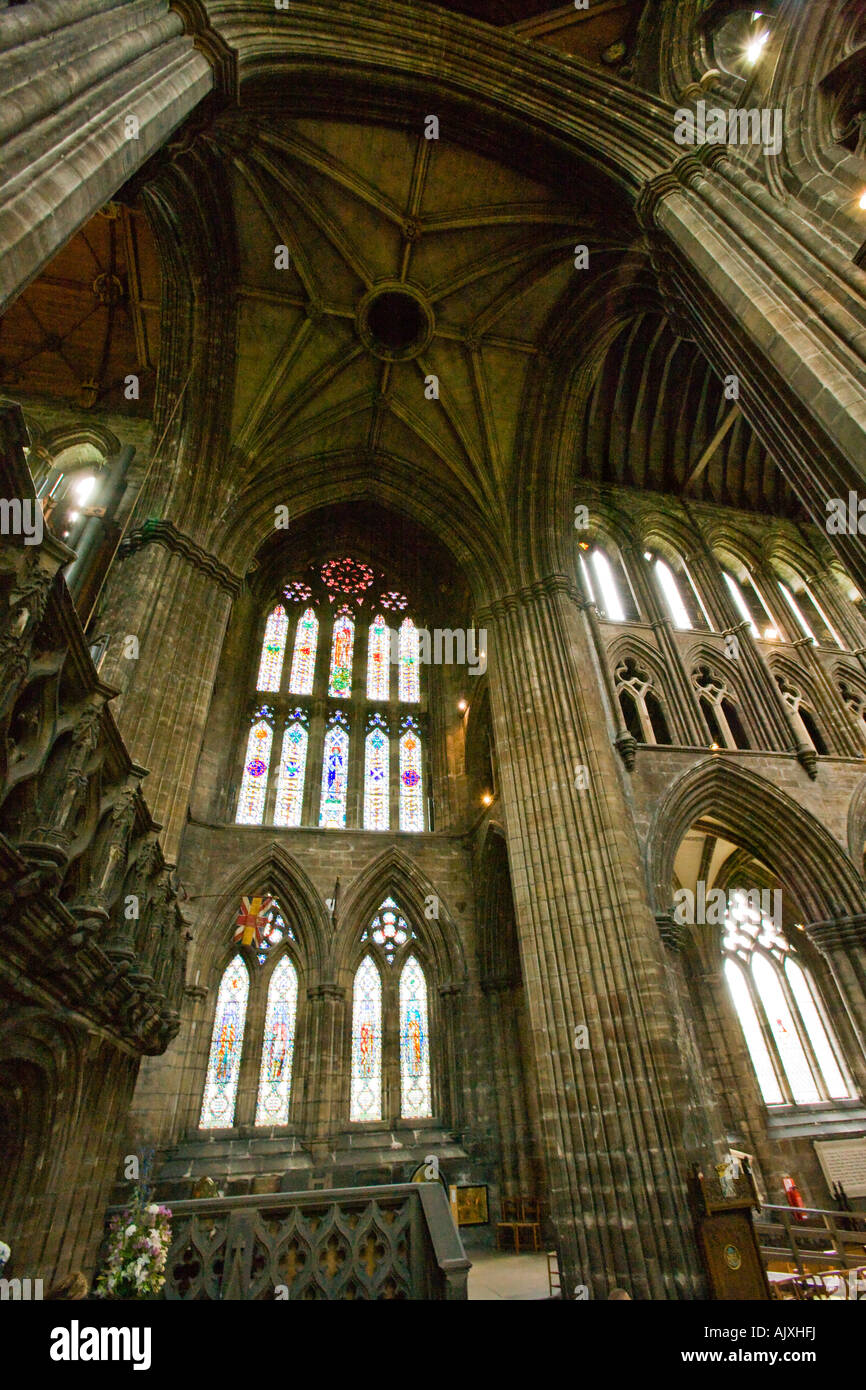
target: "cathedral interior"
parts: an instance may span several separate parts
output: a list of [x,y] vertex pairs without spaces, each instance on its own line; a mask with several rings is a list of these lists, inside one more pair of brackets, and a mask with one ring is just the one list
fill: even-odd
[[[527,1227],[536,1251],[555,1251],[563,1296],[701,1300],[713,1284],[693,1205],[697,1175],[748,1173],[758,1211],[866,1212],[866,10],[860,0],[599,0],[557,6],[550,0],[8,0],[0,5],[0,493],[0,1240],[12,1249],[6,1274],[51,1280],[98,1271],[108,1218],[140,1179],[175,1215],[166,1297],[273,1298],[274,1271],[235,1235],[286,1224],[279,1275],[295,1297],[465,1297],[466,1267]],[[435,1271],[405,1252],[438,1219],[429,1184],[461,1224]],[[311,1257],[309,1212],[334,1192],[357,1214]],[[224,1245],[205,1249],[197,1213],[206,1209]],[[723,136],[700,123],[721,111]]]

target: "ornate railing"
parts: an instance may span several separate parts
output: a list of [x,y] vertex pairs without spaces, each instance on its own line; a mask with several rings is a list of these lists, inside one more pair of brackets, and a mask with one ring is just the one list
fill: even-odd
[[438,1300],[465,1299],[469,1265],[443,1187],[433,1182],[350,1189],[177,1202],[172,1209],[172,1243],[167,1260],[165,1296],[168,1300]]

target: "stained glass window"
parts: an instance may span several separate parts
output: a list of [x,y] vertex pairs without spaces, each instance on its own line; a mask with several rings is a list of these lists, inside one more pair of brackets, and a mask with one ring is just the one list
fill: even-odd
[[325,736],[319,825],[328,828],[344,828],[346,819],[349,743],[345,717],[337,715],[332,717],[332,722]]
[[364,829],[369,830],[387,830],[389,826],[389,738],[386,723],[377,714],[371,721],[373,725],[366,737],[365,747],[364,796]]
[[388,964],[392,964],[396,950],[402,946],[413,934],[394,899],[388,897],[383,902],[372,922],[369,931],[362,939],[371,939],[374,944],[382,948]]
[[199,1125],[200,1128],[227,1128],[233,1125],[249,986],[249,976],[242,958],[236,955],[223,974],[218,994],[211,1044],[209,1062]]
[[419,832],[424,830],[424,817],[422,771],[422,746],[417,727],[412,720],[407,720],[399,746],[400,759],[399,776],[399,818],[401,831]]
[[284,731],[278,778],[274,822],[276,826],[295,827],[301,825],[306,768],[308,737],[303,710],[295,710]]
[[399,989],[400,1031],[401,1113],[402,1118],[429,1118],[432,1114],[430,1058],[426,982],[420,964],[414,956],[410,956],[401,972]]
[[398,691],[400,700],[406,702],[418,702],[420,698],[419,655],[419,642],[417,629],[412,619],[407,617],[400,626],[398,655],[399,659],[399,668]]
[[280,907],[276,900],[272,900],[272,905],[263,915],[265,924],[262,928],[257,958],[259,964],[264,964],[268,957],[268,953],[274,949],[285,937],[291,940],[295,939],[293,930],[284,920]]
[[390,633],[383,616],[379,613],[373,620],[369,629],[367,678],[367,700],[386,701],[389,697],[389,681]]
[[366,956],[356,972],[353,993],[352,1049],[350,1117],[351,1121],[379,1121],[382,1116],[382,990],[379,972],[370,956]]
[[254,716],[248,739],[235,823],[254,825],[262,824],[273,735],[272,723],[273,713],[268,707],[262,707]]
[[279,691],[286,644],[288,625],[288,614],[282,605],[278,605],[268,617],[264,637],[257,683],[257,690],[273,692]]
[[352,672],[352,659],[354,635],[354,624],[348,613],[344,611],[337,614],[334,621],[329,684],[329,695],[333,697],[348,698],[351,694]]
[[291,694],[308,695],[312,694],[318,634],[318,622],[313,608],[307,608],[300,617],[296,631],[289,688]]
[[283,957],[274,968],[269,985],[255,1122],[256,1126],[288,1124],[298,987],[297,972],[287,956]]

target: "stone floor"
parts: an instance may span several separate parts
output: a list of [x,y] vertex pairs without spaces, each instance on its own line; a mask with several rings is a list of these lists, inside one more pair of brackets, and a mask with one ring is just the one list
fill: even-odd
[[545,1253],[527,1253],[517,1254],[492,1251],[471,1251],[468,1256],[473,1262],[468,1278],[468,1299],[473,1300],[536,1300],[549,1298],[547,1260]]

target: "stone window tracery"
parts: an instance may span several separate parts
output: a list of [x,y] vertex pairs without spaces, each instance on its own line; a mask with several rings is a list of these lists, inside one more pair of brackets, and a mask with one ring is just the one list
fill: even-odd
[[616,693],[627,728],[637,741],[648,744],[669,745],[672,741],[666,716],[661,702],[653,687],[652,677],[639,667],[633,658],[627,658],[617,666],[615,671]]
[[793,717],[794,723],[805,743],[811,745],[820,756],[828,756],[829,750],[826,741],[813,711],[805,704],[802,692],[783,675],[777,674],[775,678],[783,699]]
[[422,705],[420,632],[408,609],[407,595],[376,583],[372,567],[344,556],[284,585],[280,601],[266,614],[261,646],[257,654],[256,697],[269,703],[255,705],[244,744],[244,760],[234,813],[236,824],[295,828],[309,823],[324,828],[361,827],[381,831],[394,828],[417,833],[427,828],[427,778],[425,764],[425,717],[421,709],[408,716],[404,707]]
[[725,682],[721,680],[704,664],[693,669],[692,680],[698,695],[699,705],[714,744],[720,748],[735,749],[749,749],[750,742],[740,716],[737,704]]
[[[232,1128],[238,1123],[236,1111],[240,1073],[245,1053],[252,1047],[259,1062],[255,1117],[255,1126],[288,1125],[289,1119],[298,1000],[298,972],[286,945],[296,939],[276,899],[271,899],[248,940],[239,930],[235,938],[240,945],[223,972],[218,989],[199,1124],[199,1129]],[[258,1036],[249,1037],[251,1020],[262,1015],[252,1006],[257,999],[264,1003],[264,1019]]]
[[841,1051],[824,1012],[822,1001],[809,971],[784,934],[754,900],[756,894],[731,893],[722,942],[725,975],[764,1101],[769,1106],[788,1104],[814,1104],[830,1100],[851,1098],[852,1092],[844,1076]]
[[428,983],[415,934],[394,898],[385,899],[360,939],[366,951],[354,975],[351,1046],[350,1120],[354,1123],[381,1121],[390,1111],[397,1111],[402,1120],[429,1119],[433,1113]]

